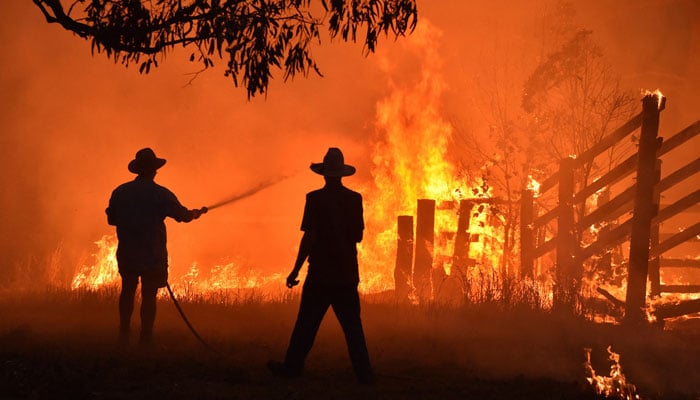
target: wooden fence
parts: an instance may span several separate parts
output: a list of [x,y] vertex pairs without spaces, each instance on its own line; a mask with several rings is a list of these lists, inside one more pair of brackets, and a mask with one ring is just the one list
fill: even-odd
[[[643,98],[641,112],[582,154],[561,160],[557,173],[544,180],[539,189],[539,195],[558,187],[556,207],[540,215],[535,203],[536,192],[526,189],[521,196],[521,271],[526,277],[534,274],[535,261],[549,252],[556,252],[556,279],[554,295],[555,307],[571,307],[582,279],[583,263],[593,255],[601,255],[629,239],[630,245],[627,294],[624,303],[626,321],[635,323],[645,320],[645,309],[647,294],[647,279],[651,280],[651,295],[658,295],[663,292],[681,292],[700,291],[700,285],[681,287],[661,285],[659,269],[683,266],[700,268],[698,260],[663,259],[662,255],[673,248],[696,237],[700,232],[700,222],[696,222],[682,231],[666,238],[659,234],[659,224],[680,213],[688,211],[700,201],[700,189],[690,186],[687,194],[672,204],[661,207],[660,200],[662,192],[678,186],[700,170],[700,158],[696,158],[661,179],[661,157],[689,141],[700,133],[700,120],[666,140],[658,136],[659,116],[665,105],[665,98],[649,95]],[[577,190],[575,184],[576,171],[639,129],[640,130],[638,151],[612,168],[608,173]],[[576,214],[576,207],[584,207],[588,198],[631,176],[635,174],[635,183],[612,198],[599,195],[596,209]],[[593,241],[584,245],[581,240],[581,233],[593,226],[604,226]],[[538,243],[539,232],[552,222],[557,222],[556,235]],[[627,212],[634,213],[630,219],[617,226],[611,223]],[[693,309],[686,304],[684,310]]]

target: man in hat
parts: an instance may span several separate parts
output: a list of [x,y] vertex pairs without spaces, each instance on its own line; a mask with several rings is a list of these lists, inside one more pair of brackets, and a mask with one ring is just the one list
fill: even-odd
[[190,210],[183,206],[170,190],[153,182],[158,169],[167,161],[157,157],[151,148],[145,148],[138,151],[134,159],[128,165],[128,170],[137,175],[135,179],[119,186],[112,193],[106,213],[109,225],[115,225],[118,239],[117,258],[119,272],[122,280],[121,294],[119,300],[120,324],[120,343],[127,344],[129,339],[131,315],[133,311],[135,294],[140,278],[142,303],[140,313],[141,321],[140,344],[150,344],[156,312],[156,296],[158,289],[166,286],[168,277],[168,258],[166,244],[166,229],[164,221],[167,216],[179,222],[190,222],[206,212],[206,208]]
[[290,289],[299,283],[298,274],[307,258],[309,263],[307,276],[303,288],[299,312],[292,334],[284,362],[270,361],[267,366],[274,374],[287,377],[296,377],[302,374],[305,360],[311,348],[321,322],[328,308],[332,307],[343,329],[355,375],[361,383],[372,384],[375,378],[370,363],[360,316],[360,305],[357,287],[359,279],[356,244],[362,240],[364,230],[362,196],[342,185],[341,178],[355,173],[355,168],[345,164],[342,152],[337,148],[330,148],[321,163],[313,163],[310,167],[313,172],[324,176],[325,186],[306,195],[306,202],[301,227],[303,233],[294,267],[285,282]]

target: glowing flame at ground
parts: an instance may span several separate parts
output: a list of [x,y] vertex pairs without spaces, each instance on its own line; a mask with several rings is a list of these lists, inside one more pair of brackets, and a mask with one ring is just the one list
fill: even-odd
[[83,288],[94,289],[119,282],[118,266],[116,256],[117,240],[115,235],[104,235],[101,239],[95,242],[98,247],[98,252],[92,256],[96,259],[95,264],[82,266],[72,281],[71,287],[74,289]]
[[[238,262],[230,262],[216,265],[204,272],[195,261],[184,275],[173,277],[171,267],[171,283],[174,290],[180,294],[189,295],[199,295],[220,292],[253,289],[269,293],[279,292],[283,288],[284,278],[281,273],[267,274]],[[115,235],[105,235],[95,243],[98,249],[93,256],[95,263],[91,265],[83,265],[75,276],[71,285],[73,289],[97,289],[101,287],[118,284],[120,279],[116,257],[117,239]]]
[[603,376],[597,375],[591,364],[591,348],[584,349],[586,356],[586,361],[584,365],[588,376],[586,379],[594,388],[597,394],[606,396],[605,398],[630,400],[635,399],[640,399],[640,396],[636,394],[636,387],[632,384],[627,382],[620,363],[620,355],[612,351],[610,345],[607,349],[611,363],[609,376]]

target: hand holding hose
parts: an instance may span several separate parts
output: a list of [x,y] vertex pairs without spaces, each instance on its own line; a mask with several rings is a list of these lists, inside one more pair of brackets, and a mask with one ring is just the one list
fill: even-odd
[[195,209],[191,210],[193,214],[193,219],[197,219],[203,214],[207,213],[208,209],[206,206],[204,207],[199,208],[201,209]]

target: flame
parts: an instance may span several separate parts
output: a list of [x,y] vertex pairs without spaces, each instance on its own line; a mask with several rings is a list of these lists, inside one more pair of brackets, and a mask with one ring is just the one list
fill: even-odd
[[[284,282],[282,273],[266,274],[261,271],[246,266],[240,262],[230,262],[214,266],[209,269],[206,278],[197,262],[193,262],[186,273],[178,277],[171,277],[171,281],[174,291],[181,295],[185,295],[189,297],[236,290],[255,289],[267,293],[279,292]],[[115,235],[104,235],[101,239],[95,242],[97,246],[97,252],[91,256],[95,259],[94,265],[83,265],[73,279],[71,285],[72,289],[83,289],[94,290],[107,286],[118,284],[120,280],[116,255],[118,241]],[[174,269],[170,268],[171,275]]]
[[531,176],[533,175],[528,175],[528,178],[527,185],[526,189],[529,190],[533,191],[533,194],[536,199],[539,196],[540,192],[541,183],[536,180]]
[[620,355],[612,351],[609,345],[607,351],[609,355],[608,359],[612,362],[609,377],[597,375],[591,364],[591,348],[584,349],[586,356],[585,368],[588,375],[587,380],[594,388],[597,394],[603,395],[607,398],[630,400],[635,399],[640,399],[640,396],[636,394],[636,389],[635,385],[628,383],[622,369],[620,362]]
[[83,265],[74,277],[71,285],[72,289],[84,288],[91,289],[96,289],[103,286],[108,286],[119,282],[119,278],[116,255],[117,243],[117,238],[113,235],[104,235],[101,239],[95,242],[98,247],[98,252],[92,256],[97,261],[92,265]]
[[641,90],[641,92],[644,97],[649,96],[655,96],[657,99],[657,105],[658,109],[661,109],[662,107],[664,96],[662,92],[657,88],[656,90],[652,91],[645,89]]
[[[441,97],[445,91],[446,85],[440,71],[440,58],[436,51],[436,41],[440,33],[426,22],[410,38],[413,50],[422,53],[423,64],[419,80],[412,86],[396,87],[392,93],[377,104],[375,125],[378,136],[372,154],[373,167],[372,172],[374,187],[367,190],[365,212],[368,229],[373,235],[364,241],[360,249],[360,264],[367,266],[372,272],[370,280],[362,285],[365,291],[380,291],[394,288],[393,274],[396,239],[396,220],[398,215],[415,215],[417,199],[436,199],[435,226],[435,241],[433,249],[434,269],[442,269],[448,276],[451,271],[451,258],[454,253],[454,242],[451,238],[457,228],[459,200],[468,199],[466,193],[479,200],[492,197],[492,189],[483,180],[469,181],[460,176],[458,169],[448,153],[448,146],[453,134],[453,126],[441,116]],[[470,222],[469,233],[480,240],[471,244],[468,256],[486,268],[499,266],[502,234],[497,227],[504,221],[492,216],[489,204],[477,204]]]

